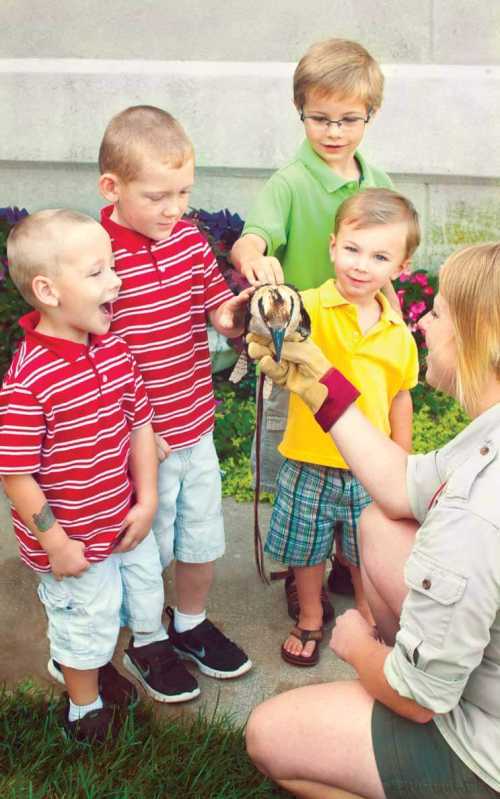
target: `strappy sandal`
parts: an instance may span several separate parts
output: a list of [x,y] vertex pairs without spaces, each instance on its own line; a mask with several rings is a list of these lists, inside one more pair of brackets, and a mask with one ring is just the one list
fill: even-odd
[[281,656],[283,660],[292,665],[303,667],[308,667],[316,665],[319,660],[319,645],[323,638],[323,628],[315,630],[306,630],[296,626],[288,634],[298,639],[302,643],[303,647],[310,641],[316,642],[315,648],[310,656],[305,656],[302,654],[296,655],[289,652],[285,649],[283,644],[281,648]]
[[[297,589],[294,574],[290,569],[285,579],[285,590],[288,612],[288,614],[293,621],[297,622],[299,617],[300,609]],[[335,610],[324,587],[321,588],[321,600],[323,611],[323,626],[330,626],[335,621]]]

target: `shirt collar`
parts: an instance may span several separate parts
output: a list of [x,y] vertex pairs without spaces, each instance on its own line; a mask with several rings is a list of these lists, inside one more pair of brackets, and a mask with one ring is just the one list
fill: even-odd
[[90,334],[90,338],[89,345],[82,344],[61,338],[49,336],[40,332],[35,329],[40,320],[40,312],[35,310],[26,314],[19,319],[19,324],[25,332],[25,337],[27,341],[41,346],[67,361],[72,362],[76,361],[78,357],[87,353],[90,348],[101,345],[104,337]]
[[110,219],[114,209],[114,205],[110,205],[101,209],[101,224],[118,246],[122,247],[131,252],[136,252],[140,249],[145,246],[149,249],[155,242],[151,239],[134,230],[124,227]]
[[[351,305],[348,300],[344,298],[337,288],[334,278],[324,282],[320,288],[320,301],[322,306],[326,308],[331,307],[337,307],[343,305]],[[405,324],[403,319],[392,307],[383,293],[380,291],[376,293],[376,298],[382,307],[382,311],[380,321],[387,321],[398,325]]]
[[[327,192],[334,192],[345,185],[353,182],[353,180],[344,178],[335,173],[317,153],[315,152],[307,139],[305,139],[298,151],[297,157],[313,175]],[[360,153],[356,151],[355,156],[360,169],[360,174],[359,183],[360,187],[366,179],[366,164]]]

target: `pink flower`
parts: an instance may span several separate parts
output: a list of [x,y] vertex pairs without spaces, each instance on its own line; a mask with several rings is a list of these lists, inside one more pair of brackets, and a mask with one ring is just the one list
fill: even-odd
[[405,293],[404,289],[400,289],[396,292],[398,297],[398,299],[401,307],[402,309],[404,305]]
[[432,286],[428,285],[423,288],[423,293],[427,294],[428,295],[434,295],[434,289]]
[[399,275],[399,279],[398,277],[400,283],[408,282],[410,278],[410,276],[408,273],[404,272],[403,272]]
[[418,284],[422,286],[427,286],[428,284],[428,278],[426,274],[424,273],[415,273],[414,276],[414,280],[413,282]]
[[422,301],[418,302],[413,302],[410,306],[408,312],[409,317],[412,321],[416,321],[426,310],[426,306],[425,302]]

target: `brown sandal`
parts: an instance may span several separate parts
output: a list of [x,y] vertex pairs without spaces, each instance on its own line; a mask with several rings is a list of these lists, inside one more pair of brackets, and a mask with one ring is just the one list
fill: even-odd
[[[288,614],[293,621],[298,621],[300,611],[298,595],[294,574],[291,569],[285,579],[285,591],[287,604]],[[335,611],[333,606],[324,587],[321,588],[321,600],[323,612],[323,625],[326,626],[333,624],[335,617]]]
[[292,665],[304,667],[313,666],[317,664],[319,660],[319,645],[323,638],[323,628],[315,630],[306,630],[296,626],[292,628],[289,634],[299,640],[303,646],[310,641],[316,642],[316,645],[311,656],[304,656],[303,654],[295,655],[287,651],[282,644],[281,651],[281,658]]

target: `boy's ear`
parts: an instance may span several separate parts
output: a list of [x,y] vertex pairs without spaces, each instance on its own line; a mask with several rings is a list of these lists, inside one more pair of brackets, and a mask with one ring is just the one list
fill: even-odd
[[59,304],[59,294],[51,278],[43,275],[36,275],[33,279],[31,288],[34,295],[38,301],[42,306],[57,307]]
[[119,198],[119,178],[112,173],[105,173],[100,176],[98,184],[100,192],[104,199],[105,199],[112,203],[116,203]]
[[336,242],[336,238],[334,233],[330,233],[329,244],[329,250],[330,258],[333,259],[335,246]]

